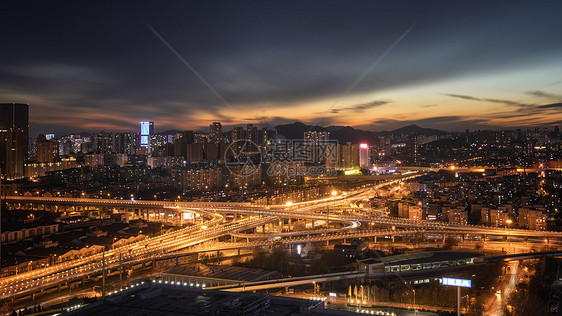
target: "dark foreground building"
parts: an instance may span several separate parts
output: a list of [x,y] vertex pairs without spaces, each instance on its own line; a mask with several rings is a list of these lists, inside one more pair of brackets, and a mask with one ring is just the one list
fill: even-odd
[[29,104],[5,103],[0,105],[0,164],[1,176],[5,179],[16,179],[24,177],[24,161],[27,157],[28,153],[29,129]]
[[179,282],[170,283],[146,282],[115,294],[109,295],[105,301],[101,301],[82,307],[70,307],[64,315],[122,315],[133,316],[156,315],[160,316],[177,315],[301,315],[357,315],[350,312],[324,309],[324,302],[293,298],[272,296],[249,293],[237,293],[208,290],[186,286]]

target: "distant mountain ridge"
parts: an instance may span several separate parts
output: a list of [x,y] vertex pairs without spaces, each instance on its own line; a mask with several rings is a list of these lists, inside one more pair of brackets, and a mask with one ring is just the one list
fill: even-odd
[[450,132],[429,128],[423,128],[416,125],[411,125],[399,128],[394,130],[377,132],[360,130],[349,126],[332,126],[326,127],[307,125],[300,122],[294,122],[296,123],[279,125],[275,126],[275,128],[279,134],[289,139],[302,139],[305,132],[310,131],[330,132],[330,138],[338,140],[341,143],[349,142],[353,143],[368,142],[379,136],[400,135],[407,135],[413,133],[426,136],[435,135],[444,135],[451,134]]
[[408,134],[415,133],[419,135],[423,135],[427,136],[432,135],[443,135],[452,134],[449,132],[445,131],[436,129],[428,128],[423,128],[418,126],[414,124],[406,126],[391,131],[389,132],[384,132],[382,133],[397,134]]

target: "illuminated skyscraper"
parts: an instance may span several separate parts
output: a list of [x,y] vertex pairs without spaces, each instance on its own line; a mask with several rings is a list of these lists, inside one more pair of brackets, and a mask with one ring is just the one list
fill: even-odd
[[359,158],[360,168],[364,169],[368,169],[370,168],[369,159],[369,148],[368,144],[364,143],[360,144],[359,154]]
[[330,133],[328,132],[324,132],[308,131],[304,133],[304,151],[306,162],[315,164],[318,163],[324,163],[326,158],[325,153],[325,148],[329,141]]
[[140,146],[142,147],[149,148],[150,136],[150,135],[154,134],[154,122],[142,121],[140,123]]
[[210,132],[211,142],[218,143],[222,142],[222,124],[219,122],[213,122],[210,126]]
[[349,170],[355,168],[359,165],[359,146],[356,144],[352,144],[348,141],[347,144],[340,146],[340,150],[339,157],[341,157],[340,162],[339,168],[345,170]]
[[24,170],[23,165],[28,153],[29,116],[29,104],[23,104],[9,103],[7,104],[0,104],[0,167],[2,177],[9,179],[15,179],[24,177]]

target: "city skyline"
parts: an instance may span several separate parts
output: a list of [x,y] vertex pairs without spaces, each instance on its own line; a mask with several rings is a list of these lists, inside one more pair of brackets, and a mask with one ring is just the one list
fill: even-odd
[[409,0],[167,1],[73,2],[72,1],[6,1],[0,10],[1,43],[0,62],[0,315],[118,314],[277,315],[309,314],[322,315],[541,315],[561,313],[562,288],[559,284],[562,260],[562,53],[562,2]]
[[[388,130],[411,124],[447,130],[549,127],[562,123],[562,94],[560,42],[562,23],[556,15],[561,4],[555,2],[531,3],[511,2],[452,4],[442,1],[432,1],[421,4],[352,2],[267,4],[247,2],[240,4],[171,3],[157,9],[147,3],[132,7],[123,4],[111,8],[105,5],[77,6],[64,2],[55,4],[11,3],[4,22],[13,31],[2,34],[2,40],[14,49],[1,53],[5,64],[0,67],[0,97],[3,102],[30,103],[30,135],[48,132],[63,133],[100,130],[135,130],[139,120],[157,121],[158,129],[206,129],[212,121],[221,121],[226,126],[253,123],[283,124],[296,121],[321,125],[348,125],[371,131]],[[199,79],[181,58],[197,71]]]

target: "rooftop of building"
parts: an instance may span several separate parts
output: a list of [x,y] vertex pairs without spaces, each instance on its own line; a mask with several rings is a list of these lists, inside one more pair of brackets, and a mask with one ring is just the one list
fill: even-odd
[[41,226],[45,226],[58,225],[58,223],[51,221],[42,220],[28,221],[19,220],[17,221],[6,221],[1,223],[1,232],[16,231],[24,229],[32,229]]
[[196,263],[196,264],[177,266],[165,272],[165,274],[171,275],[170,274],[186,276],[194,276],[218,279],[228,280],[245,281],[250,282],[268,280],[277,277],[277,272],[273,271],[253,268],[219,265],[207,265]]
[[272,315],[299,315],[306,314],[315,316],[326,315],[351,315],[355,313],[332,310],[327,311],[323,309],[323,302],[292,298],[245,293],[236,293],[204,290],[176,285],[152,284],[145,284],[108,297],[105,301],[92,304],[65,314],[86,315],[126,315],[131,316],[146,315],[149,310],[151,315],[167,316],[172,315],[249,315],[266,313]]
[[388,265],[395,265],[418,264],[433,262],[437,262],[455,260],[459,260],[471,258],[481,257],[485,256],[481,253],[475,252],[449,251],[441,251],[437,252],[425,252],[405,254],[396,255],[379,258],[369,258],[359,261],[366,264],[372,264],[382,262]]

